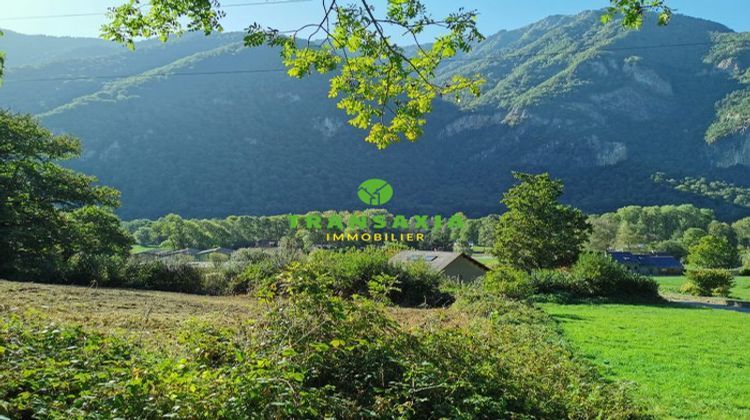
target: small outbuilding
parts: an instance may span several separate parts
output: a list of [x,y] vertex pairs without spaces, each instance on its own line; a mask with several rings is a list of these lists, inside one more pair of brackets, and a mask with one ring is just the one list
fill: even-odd
[[428,251],[406,250],[395,255],[389,260],[393,264],[397,264],[412,263],[422,261],[436,271],[441,273],[448,277],[456,279],[460,281],[472,281],[489,271],[488,267],[464,253],[435,251]]

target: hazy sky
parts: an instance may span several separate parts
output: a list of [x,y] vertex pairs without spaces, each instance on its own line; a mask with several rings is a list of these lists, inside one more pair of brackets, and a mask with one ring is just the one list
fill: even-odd
[[[23,33],[78,36],[98,36],[100,25],[106,20],[103,14],[109,6],[120,4],[128,0],[0,0],[0,27]],[[479,26],[483,33],[490,34],[502,29],[513,29],[535,21],[552,14],[572,14],[588,9],[600,9],[609,4],[608,0],[425,0],[434,16],[440,17],[461,6],[478,10],[480,14]],[[298,0],[294,3],[280,4],[257,4],[265,0],[221,0],[224,6],[246,3],[257,3],[252,5],[225,8],[228,16],[222,23],[227,31],[242,30],[255,21],[284,30],[295,28],[319,18],[321,14],[321,2],[317,0]],[[667,0],[680,13],[719,22],[737,31],[750,31],[750,0]],[[50,17],[54,15],[92,14],[98,14],[93,16]],[[376,7],[383,4],[383,0],[373,0]]]

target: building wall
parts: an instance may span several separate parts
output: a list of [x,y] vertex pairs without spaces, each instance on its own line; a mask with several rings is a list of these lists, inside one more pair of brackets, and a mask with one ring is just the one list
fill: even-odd
[[458,258],[446,267],[443,272],[446,276],[455,278],[461,281],[471,281],[485,274],[485,271],[465,258]]

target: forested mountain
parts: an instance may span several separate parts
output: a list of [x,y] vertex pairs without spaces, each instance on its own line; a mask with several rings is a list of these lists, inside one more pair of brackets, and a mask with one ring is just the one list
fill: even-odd
[[[488,80],[479,99],[440,102],[428,120],[425,136],[416,143],[401,143],[382,151],[362,141],[364,133],[348,126],[346,117],[327,96],[327,79],[318,75],[305,80],[291,80],[281,68],[278,52],[268,48],[247,49],[242,46],[242,34],[232,33],[208,37],[194,34],[163,44],[146,40],[133,52],[95,40],[14,35],[0,38],[0,49],[8,52],[8,67],[0,96],[0,106],[37,115],[49,128],[81,137],[85,155],[73,165],[122,191],[122,218],[157,217],[173,211],[187,217],[211,217],[232,214],[273,214],[324,209],[355,209],[363,207],[354,193],[360,181],[374,176],[390,181],[396,193],[387,206],[391,212],[450,214],[461,210],[472,217],[499,211],[499,195],[511,184],[511,170],[548,171],[566,181],[566,200],[590,212],[603,212],[630,204],[690,203],[715,209],[721,218],[734,218],[750,214],[750,208],[717,195],[697,194],[654,179],[656,172],[673,178],[698,177],[729,183],[739,188],[750,186],[750,94],[750,43],[746,34],[736,34],[718,23],[677,15],[667,28],[648,25],[638,32],[599,23],[600,12],[587,12],[574,16],[553,16],[526,27],[494,34],[468,54],[458,56],[441,69],[440,76],[481,73]],[[25,52],[22,45],[37,46]]]

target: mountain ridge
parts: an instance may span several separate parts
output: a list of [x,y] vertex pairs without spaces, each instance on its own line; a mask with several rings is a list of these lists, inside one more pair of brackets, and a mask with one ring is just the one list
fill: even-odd
[[[713,208],[726,218],[750,214],[749,208],[678,191],[652,181],[653,174],[661,171],[673,177],[701,176],[741,185],[750,173],[750,136],[729,130],[728,136],[710,144],[703,139],[717,115],[716,105],[734,92],[743,92],[744,51],[723,51],[720,61],[736,56],[737,71],[728,71],[706,57],[713,51],[715,34],[737,34],[724,26],[704,19],[676,16],[667,28],[646,27],[640,32],[624,31],[616,25],[601,26],[596,12],[550,17],[526,27],[494,34],[472,51],[444,64],[437,77],[481,71],[488,81],[478,101],[439,101],[428,119],[425,136],[416,143],[402,143],[380,152],[363,143],[364,133],[347,125],[345,116],[327,96],[327,79],[318,75],[300,81],[287,77],[284,71],[237,74],[230,71],[281,68],[277,51],[270,48],[240,49],[241,32],[209,37],[192,34],[165,45],[154,43],[138,45],[135,53],[118,52],[108,57],[71,57],[61,62],[9,68],[0,95],[0,104],[16,111],[37,114],[52,130],[78,135],[84,143],[84,157],[70,164],[123,191],[122,217],[157,217],[173,211],[188,217],[225,216],[229,214],[275,214],[325,209],[354,209],[362,207],[353,192],[361,181],[372,176],[389,180],[397,191],[388,210],[415,213],[444,213],[463,211],[473,216],[499,211],[498,198],[511,183],[510,170],[549,171],[567,182],[566,200],[591,212],[603,212],[628,204],[692,203]],[[97,76],[134,74],[133,77],[109,80]],[[34,78],[50,80],[28,84],[19,80]]]

